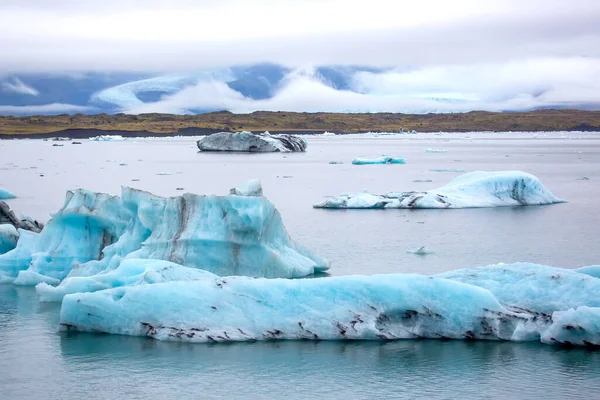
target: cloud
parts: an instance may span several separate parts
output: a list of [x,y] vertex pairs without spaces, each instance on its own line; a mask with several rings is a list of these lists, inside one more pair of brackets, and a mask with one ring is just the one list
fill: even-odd
[[0,115],[26,115],[49,114],[72,113],[81,113],[93,111],[93,108],[85,106],[57,103],[53,103],[51,104],[40,105],[22,106],[0,105]]
[[460,112],[478,110],[499,111],[557,107],[600,109],[600,59],[579,57],[561,59],[543,58],[501,63],[463,64],[374,72],[356,72],[351,78],[350,90],[338,90],[326,84],[314,70],[309,68],[299,68],[288,74],[271,98],[260,100],[248,98],[219,81],[203,81],[170,95],[165,95],[159,101],[127,107],[122,110],[129,113],[165,112],[172,113],[191,113],[197,110],[229,110],[233,112],[246,113],[260,110],[271,111],[328,112],[401,112],[405,113]]
[[39,95],[39,91],[30,86],[29,86],[24,83],[18,78],[14,78],[12,83],[10,82],[2,82],[0,86],[3,92],[10,92],[20,94],[35,96]]
[[562,0],[453,0],[424,0],[418,1],[372,0],[367,3],[357,0],[289,1],[259,0],[195,1],[187,0],[159,1],[113,0],[81,2],[70,0],[48,2],[36,0],[26,2],[6,0],[0,6],[0,44],[0,71],[130,70],[168,72],[262,62],[274,62],[291,66],[345,64],[390,66],[403,65],[412,66],[494,62],[534,57],[600,56],[600,23],[600,9],[596,0],[572,0],[567,4]]

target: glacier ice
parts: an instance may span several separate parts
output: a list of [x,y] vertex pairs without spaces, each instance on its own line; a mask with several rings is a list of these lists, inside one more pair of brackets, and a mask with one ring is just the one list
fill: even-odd
[[326,131],[321,135],[326,136],[336,136],[336,133],[327,131]]
[[11,199],[16,198],[16,195],[3,188],[0,187],[0,200]]
[[19,234],[17,230],[13,225],[9,224],[0,224],[0,254],[3,254],[15,248],[19,237]]
[[296,136],[284,134],[272,135],[267,132],[259,134],[244,131],[235,133],[227,132],[220,132],[204,137],[197,141],[197,145],[200,151],[217,151],[240,152],[305,152],[308,143],[303,138]]
[[401,158],[386,156],[382,156],[382,157],[370,159],[368,158],[363,158],[359,157],[352,160],[352,164],[357,165],[383,164],[405,164],[406,162],[405,158]]
[[257,179],[254,179],[247,182],[239,187],[233,188],[230,190],[230,194],[234,195],[247,196],[262,196],[263,194],[261,182]]
[[577,272],[588,275],[598,278],[600,278],[600,265],[589,265],[591,266],[586,266],[575,269]]
[[444,169],[431,169],[428,171],[433,172],[465,172],[465,170],[463,169],[451,168],[448,168]]
[[73,277],[67,278],[55,286],[45,283],[41,283],[36,286],[36,290],[40,297],[40,301],[61,301],[66,294],[91,292],[125,286],[131,286],[173,281],[188,281],[211,278],[215,278],[218,276],[204,270],[186,267],[168,261],[149,259],[124,259],[116,269],[105,271],[98,274],[86,277]]
[[141,280],[142,269],[128,277],[135,284],[91,293],[74,293],[64,296],[60,318],[63,329],[143,336],[159,339],[198,342],[246,341],[279,339],[348,340],[385,340],[419,338],[481,339],[490,340],[537,341],[550,344],[600,346],[600,279],[572,271],[532,264],[520,263],[508,265],[501,264],[431,276],[404,274],[362,276],[358,275],[301,280],[203,276],[185,278],[184,282],[159,278],[146,283]]
[[430,153],[445,153],[449,151],[444,149],[439,149],[427,148],[425,151],[425,152]]
[[36,235],[22,235],[15,249],[0,256],[0,279],[22,284],[55,283],[72,276],[88,276],[116,268],[124,258],[158,259],[205,270],[224,276],[237,275],[292,278],[306,276],[329,268],[329,263],[293,241],[289,236],[275,207],[265,197],[233,196],[203,196],[191,194],[168,198],[159,197],[146,192],[124,187],[120,197],[83,190],[68,192],[63,207],[54,215],[42,232]]
[[107,141],[122,141],[126,139],[123,136],[119,135],[99,135],[101,136],[90,137],[91,142],[92,141],[100,142]]
[[31,218],[26,216],[16,217],[15,213],[10,208],[6,202],[0,200],[0,224],[9,224],[13,226],[17,229],[21,229],[28,230],[34,232],[40,232],[44,225]]
[[470,208],[527,205],[542,205],[560,203],[564,201],[556,197],[547,189],[543,185],[537,177],[521,171],[486,172],[478,171],[469,173],[459,176],[440,188],[423,192],[393,192],[383,195],[377,195],[366,193],[344,194],[340,196],[328,198],[324,202],[314,205],[315,208],[331,208],[335,209],[350,208],[368,208],[372,209],[395,208]]

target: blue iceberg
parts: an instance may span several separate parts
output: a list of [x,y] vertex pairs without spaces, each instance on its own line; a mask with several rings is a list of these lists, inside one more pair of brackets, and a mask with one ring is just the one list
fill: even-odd
[[0,280],[31,286],[41,282],[56,284],[68,277],[90,276],[117,268],[123,259],[134,258],[165,260],[189,267],[205,270],[222,276],[239,275],[273,278],[293,278],[306,276],[329,268],[328,262],[295,243],[289,236],[275,207],[266,198],[234,195],[226,196],[203,196],[191,194],[169,198],[165,198],[130,188],[123,188],[121,197],[81,190],[68,192],[64,205],[51,219],[41,233],[22,236],[15,249],[0,256]]
[[377,195],[366,193],[344,194],[340,196],[328,198],[324,202],[314,205],[315,208],[344,209],[355,208],[359,209],[410,208],[471,208],[508,206],[529,205],[545,205],[565,202],[552,194],[540,181],[536,176],[520,171],[484,172],[478,171],[469,173],[459,176],[440,188],[423,192],[393,192],[383,195]]
[[[502,264],[452,272],[435,276],[404,274],[335,277],[303,280],[269,279],[239,277],[193,276],[181,281],[170,281],[159,277],[143,283],[140,272],[131,279],[136,284],[97,292],[68,294],[64,298],[60,316],[62,329],[153,337],[157,339],[196,342],[218,342],[284,339],[337,340],[387,340],[421,338],[444,339],[535,341],[552,344],[591,346],[600,346],[600,279],[572,271],[532,264],[522,263],[509,265]],[[173,276],[182,276],[178,266],[170,265]],[[150,270],[155,274],[158,267]]]
[[449,151],[445,149],[438,149],[428,148],[424,151],[427,153],[445,153]]
[[19,234],[17,230],[13,225],[9,224],[0,224],[0,254],[3,254],[15,248],[19,238]]
[[352,160],[352,164],[357,165],[383,164],[405,164],[406,162],[405,158],[401,158],[386,156],[381,157],[372,159],[366,158],[356,158]]
[[578,268],[574,271],[576,271],[580,273],[589,275],[598,278],[600,278],[600,265],[589,265],[591,266],[586,266]]
[[0,200],[3,200],[16,198],[16,195],[3,188],[0,187]]

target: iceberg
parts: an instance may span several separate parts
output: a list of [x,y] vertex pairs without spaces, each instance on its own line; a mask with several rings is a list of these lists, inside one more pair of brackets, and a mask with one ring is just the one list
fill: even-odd
[[352,160],[352,164],[357,165],[383,164],[404,164],[406,163],[405,159],[401,158],[397,158],[388,156],[384,156],[372,159],[366,158],[356,158]]
[[444,153],[448,152],[448,150],[442,149],[436,149],[428,148],[424,151],[427,153]]
[[[363,276],[358,275],[301,280],[203,276],[191,277],[179,282],[160,278],[145,284],[138,275],[131,279],[136,284],[96,292],[67,294],[63,300],[60,316],[61,329],[142,336],[163,340],[194,342],[217,342],[285,339],[334,340],[387,340],[420,338],[441,339],[539,341],[549,344],[600,346],[600,279],[566,270],[527,263],[495,265],[433,276],[402,274]],[[462,280],[490,284],[475,285]],[[174,274],[178,276],[177,266],[173,266]]]
[[221,132],[209,135],[197,141],[197,145],[200,151],[217,151],[240,152],[305,152],[308,143],[302,138],[296,136],[284,134],[272,135],[267,132],[259,134],[244,131],[235,133],[227,132]]
[[426,248],[425,246],[421,246],[421,247],[412,250],[408,250],[407,253],[411,254],[420,255],[424,255],[435,254],[435,252]]
[[122,141],[126,139],[123,136],[119,135],[99,135],[101,136],[90,137],[90,140],[93,141],[101,142],[106,141]]
[[123,187],[121,197],[81,190],[68,192],[63,207],[52,218],[40,234],[21,236],[16,248],[0,256],[0,279],[30,285],[42,282],[55,284],[69,277],[94,275],[117,268],[123,259],[134,258],[165,260],[189,267],[205,270],[222,276],[241,275],[272,278],[298,278],[329,269],[329,263],[293,241],[289,236],[277,209],[265,197],[243,196],[203,196],[191,194],[168,198],[159,197],[144,191]]
[[519,171],[487,172],[478,171],[469,173],[459,176],[440,188],[423,192],[393,192],[383,195],[377,195],[366,193],[344,194],[340,196],[328,198],[324,202],[314,205],[315,208],[341,209],[362,208],[372,209],[395,208],[405,209],[410,208],[472,208],[527,205],[545,205],[565,202],[556,197],[533,175]]
[[336,136],[336,133],[327,131],[326,131],[321,135],[326,136]]
[[16,195],[15,195],[7,190],[0,187],[0,200],[3,200],[16,198]]
[[465,170],[463,169],[448,168],[446,169],[434,169],[428,170],[431,172],[465,172]]
[[4,201],[0,201],[0,224],[8,224],[13,226],[14,228],[26,230],[34,232],[40,232],[43,228],[43,224],[29,217],[23,216],[22,215],[19,219],[10,208]]
[[0,254],[3,254],[15,248],[19,238],[19,234],[17,230],[13,225],[9,224],[0,224]]

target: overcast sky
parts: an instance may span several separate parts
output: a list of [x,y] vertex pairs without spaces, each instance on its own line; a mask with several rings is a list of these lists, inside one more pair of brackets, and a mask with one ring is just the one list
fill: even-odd
[[[486,107],[490,101],[498,106],[503,102],[516,100],[516,94],[534,97],[537,89],[551,89],[550,98],[568,102],[590,101],[600,103],[597,83],[590,80],[600,78],[600,0],[372,0],[366,1],[342,0],[209,0],[203,1],[181,0],[53,0],[0,0],[0,74],[39,72],[135,71],[162,74],[261,62],[272,62],[304,70],[316,65],[358,65],[387,67],[395,70],[374,76],[364,73],[353,78],[358,93],[344,97],[344,102],[371,102],[376,97],[386,104],[385,109],[402,109],[389,102],[391,96],[427,91],[456,92],[458,96]],[[278,104],[254,103],[240,99],[233,93],[222,93],[221,102],[242,109],[271,106],[277,108]],[[283,88],[279,98],[298,92],[298,84],[315,85],[305,76],[299,80],[289,79],[290,88]],[[179,107],[183,97],[203,97],[191,88],[169,104]],[[23,87],[19,81],[12,80],[4,84],[32,95],[37,89]],[[210,82],[213,91],[218,82]]]

